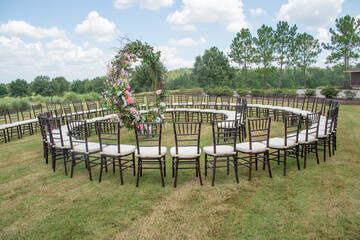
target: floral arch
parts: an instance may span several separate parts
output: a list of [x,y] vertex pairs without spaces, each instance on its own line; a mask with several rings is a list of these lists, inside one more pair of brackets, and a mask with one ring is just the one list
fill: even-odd
[[[132,128],[134,122],[138,122],[161,121],[164,117],[164,112],[166,105],[162,100],[168,95],[165,86],[165,68],[160,60],[161,52],[159,51],[155,52],[153,47],[138,40],[127,43],[123,48],[119,50],[117,54],[108,66],[108,70],[105,83],[105,90],[103,94],[105,101],[105,106],[109,109],[117,111],[122,125],[128,128]],[[155,103],[154,107],[144,114],[140,114],[138,107],[132,96],[133,91],[131,89],[130,83],[132,79],[132,75],[135,70],[131,65],[141,59],[144,63],[149,65],[154,76]]]

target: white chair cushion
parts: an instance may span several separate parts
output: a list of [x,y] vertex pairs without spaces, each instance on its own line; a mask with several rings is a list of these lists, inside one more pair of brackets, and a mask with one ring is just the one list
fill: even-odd
[[161,147],[160,156],[159,153],[158,147],[140,147],[140,153],[139,155],[137,148],[135,152],[135,153],[137,157],[146,158],[158,158],[164,156],[167,152],[167,148],[162,146]]
[[266,151],[267,149],[265,144],[258,142],[252,142],[252,148],[250,151],[250,147],[249,142],[246,142],[242,143],[236,144],[236,150],[243,153],[261,153]]
[[176,147],[172,147],[170,150],[170,153],[172,157],[187,158],[195,158],[200,156],[201,154],[201,149],[199,149],[199,153],[197,153],[197,147],[178,147],[178,154],[176,154]]
[[229,156],[234,155],[237,153],[234,151],[234,147],[229,145],[219,145],[217,146],[216,147],[216,155],[214,152],[214,146],[207,146],[203,148],[203,151],[208,155],[220,157],[223,156]]
[[123,156],[128,155],[135,152],[136,148],[135,146],[131,145],[127,145],[121,144],[120,147],[120,153],[118,153],[118,147],[114,145],[106,146],[108,147],[103,148],[103,152],[100,153],[103,154],[113,156]]
[[276,137],[274,138],[270,138],[269,141],[269,147],[275,149],[285,149],[295,147],[296,145],[295,141],[293,140],[288,139],[287,142],[287,146],[285,146],[285,142],[284,138],[280,138]]
[[[316,138],[313,136],[309,134],[308,137],[308,141],[306,141],[306,134],[301,134],[301,132],[298,136],[298,143],[301,144],[306,144],[316,142]],[[295,134],[291,134],[293,135],[288,135],[288,139],[295,141],[296,139]]]
[[[100,147],[99,143],[89,142],[88,143],[88,153],[92,153],[100,151]],[[73,151],[75,152],[86,153],[86,147],[85,143],[81,143],[73,147]]]
[[219,123],[218,124],[218,128],[227,128],[227,129],[231,128],[235,128],[235,124],[231,122],[221,122]]

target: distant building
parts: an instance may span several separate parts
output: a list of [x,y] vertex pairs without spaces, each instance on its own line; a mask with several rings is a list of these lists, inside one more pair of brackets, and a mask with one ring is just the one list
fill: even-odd
[[349,69],[342,72],[346,73],[350,73],[351,74],[350,79],[350,86],[353,87],[360,87],[360,68],[351,68],[353,69]]

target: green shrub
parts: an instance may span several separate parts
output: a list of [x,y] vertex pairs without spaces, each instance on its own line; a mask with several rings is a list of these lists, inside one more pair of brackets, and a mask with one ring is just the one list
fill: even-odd
[[234,91],[228,87],[224,86],[226,87],[220,88],[222,87],[210,88],[208,89],[207,92],[208,95],[219,96],[232,96]]
[[196,95],[199,95],[205,92],[204,91],[203,89],[199,87],[195,87],[195,88],[190,89],[189,88],[188,93]]
[[101,95],[95,92],[89,92],[91,93],[85,94],[83,95],[83,99],[86,100],[96,100],[100,98],[101,96]]
[[21,98],[19,102],[20,103],[20,107],[25,107],[30,106],[30,103],[28,99],[26,98]]
[[254,97],[258,97],[265,96],[265,90],[263,89],[252,89],[251,91],[251,95]]
[[345,97],[348,99],[354,99],[356,96],[356,92],[355,91],[347,90],[345,92],[344,90]]
[[178,92],[180,94],[186,94],[187,90],[183,87],[179,89]]
[[248,95],[249,91],[246,89],[237,89],[236,92],[237,92],[239,96],[244,97]]
[[9,108],[9,101],[6,99],[0,99],[0,109],[5,109]]
[[82,100],[82,99],[81,95],[78,94],[74,92],[67,92],[62,99],[65,102],[77,101]]
[[327,98],[332,98],[336,97],[339,93],[339,90],[337,89],[333,86],[330,86],[326,87],[321,90],[321,94],[325,96]]
[[283,91],[285,95],[285,96],[290,97],[295,97],[297,96],[297,92],[296,89],[283,89]]
[[316,90],[314,89],[306,89],[305,91],[305,95],[309,97],[313,97],[316,96]]
[[[62,102],[62,98],[57,96],[53,96],[52,98],[52,102],[54,103],[58,103]],[[50,100],[51,102],[51,97]]]

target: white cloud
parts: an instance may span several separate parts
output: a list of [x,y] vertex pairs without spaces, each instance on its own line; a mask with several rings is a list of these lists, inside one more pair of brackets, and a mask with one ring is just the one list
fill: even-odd
[[35,38],[39,39],[48,37],[51,38],[62,38],[66,36],[65,30],[61,30],[56,27],[44,28],[36,27],[31,25],[24,21],[9,20],[7,24],[1,24],[0,27],[0,33],[10,35],[10,36],[25,37]]
[[318,33],[315,37],[315,38],[319,40],[319,42],[329,43],[331,38],[330,37],[329,31],[327,29],[323,28],[319,28],[317,29]]
[[167,16],[167,21],[175,25],[181,29],[185,27],[187,31],[188,30],[195,30],[195,24],[204,23],[210,23],[219,22],[226,25],[226,30],[230,32],[237,32],[242,28],[248,26],[243,11],[243,4],[241,0],[209,0],[205,1],[201,0],[182,0],[183,4],[183,8],[181,11],[177,10]]
[[97,76],[105,75],[106,71],[106,67],[105,62],[107,58],[101,49],[94,47],[84,50],[83,47],[77,45],[69,41],[59,39],[46,43],[45,46],[40,42],[30,43],[26,43],[18,37],[7,38],[0,35],[0,74],[4,81],[10,81],[19,78],[24,78],[29,81],[33,80],[35,76],[43,74],[53,77],[60,76],[65,76],[68,80],[90,78]]
[[288,0],[288,3],[281,6],[280,10],[277,15],[277,20],[285,20],[292,24],[302,24],[306,25],[310,29],[314,29],[327,26],[335,21],[337,14],[342,11],[341,6],[344,0]]
[[140,7],[140,8],[144,8],[152,10],[157,10],[162,7],[171,7],[174,2],[174,0],[115,0],[114,4],[115,8],[122,9],[124,9],[132,7],[136,5]]
[[93,38],[98,42],[104,42],[111,41],[115,38],[116,34],[116,27],[114,23],[109,21],[109,20],[100,16],[99,16],[98,12],[94,11],[93,11],[88,14],[87,19],[82,22],[82,23],[77,25],[75,29],[75,32],[79,34],[87,36]]
[[261,8],[257,8],[255,9],[250,9],[250,12],[252,16],[255,16],[263,14],[264,15],[266,14],[266,10],[265,10]]
[[201,37],[199,41],[197,41],[191,38],[186,38],[178,40],[173,39],[173,38],[169,40],[169,44],[175,46],[181,46],[186,47],[197,46],[202,45],[206,43],[206,39],[202,37]]
[[178,49],[175,47],[164,46],[160,46],[155,48],[156,51],[161,51],[161,60],[168,70],[171,70],[181,68],[187,68],[192,67],[195,61],[196,60],[187,60],[177,57],[176,54],[178,53]]

